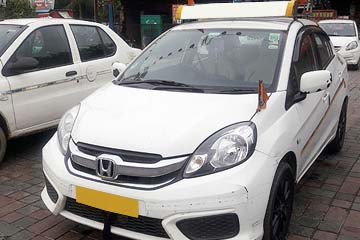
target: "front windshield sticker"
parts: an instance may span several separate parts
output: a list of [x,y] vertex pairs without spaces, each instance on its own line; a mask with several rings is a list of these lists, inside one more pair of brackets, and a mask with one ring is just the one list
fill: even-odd
[[270,45],[269,44],[268,49],[278,49],[278,45]]
[[279,43],[280,38],[280,34],[278,33],[270,33],[269,36],[269,44],[272,45],[278,45]]

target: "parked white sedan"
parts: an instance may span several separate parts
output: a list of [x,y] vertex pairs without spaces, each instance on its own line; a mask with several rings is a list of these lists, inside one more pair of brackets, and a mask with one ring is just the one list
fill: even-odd
[[3,158],[6,148],[7,139],[26,134],[56,125],[66,110],[80,102],[85,97],[101,86],[113,79],[113,65],[128,64],[140,51],[129,46],[115,33],[105,25],[83,21],[64,19],[21,19],[17,20],[0,21],[0,163]]
[[355,21],[350,20],[336,19],[331,20],[324,20],[319,22],[320,27],[328,34],[337,52],[346,60],[347,64],[355,69],[359,69],[360,57],[360,38],[358,30]]
[[[112,233],[140,240],[207,240],[211,239],[268,240],[286,239],[291,217],[295,185],[304,175],[327,145],[334,152],[340,151],[344,142],[348,96],[348,73],[345,61],[336,54],[328,36],[315,22],[296,18],[273,18],[277,10],[289,13],[294,2],[279,1],[262,3],[210,4],[181,7],[178,13],[185,21],[200,15],[204,20],[178,26],[166,32],[146,48],[113,83],[100,89],[64,115],[56,133],[43,149],[43,167],[46,185],[42,193],[42,199],[51,212],[104,231],[104,240]],[[237,18],[243,12],[243,16],[269,14],[266,18]]]

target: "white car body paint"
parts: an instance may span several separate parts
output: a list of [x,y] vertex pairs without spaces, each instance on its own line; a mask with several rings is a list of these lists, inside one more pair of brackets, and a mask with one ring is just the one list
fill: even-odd
[[[279,163],[287,153],[293,153],[296,157],[297,169],[296,178],[298,182],[325,147],[335,136],[341,108],[348,94],[347,83],[348,77],[346,66],[335,54],[326,68],[333,76],[333,81],[330,87],[322,91],[307,95],[303,101],[293,104],[289,109],[285,108],[291,64],[298,34],[305,26],[318,28],[316,24],[307,20],[294,21],[290,19],[282,21],[268,19],[256,21],[224,21],[202,22],[180,25],[169,31],[180,31],[188,29],[237,29],[270,29],[287,31],[287,38],[279,71],[277,88],[271,95],[265,110],[257,113],[258,94],[207,94],[186,92],[160,91],[108,84],[81,102],[81,107],[71,134],[74,146],[83,143],[107,148],[158,154],[169,159],[192,154],[204,140],[219,130],[232,124],[251,120],[257,127],[257,141],[254,153],[247,161],[235,167],[209,175],[187,179],[183,179],[155,189],[139,189],[111,184],[97,177],[75,170],[69,157],[62,154],[56,134],[43,149],[43,169],[46,177],[59,196],[56,202],[52,201],[45,187],[42,193],[42,198],[47,207],[55,214],[59,214],[75,221],[102,230],[105,224],[71,213],[64,208],[67,198],[76,199],[76,186],[82,187],[139,200],[139,215],[147,217],[161,219],[162,225],[170,239],[177,240],[189,239],[177,228],[177,222],[189,218],[209,216],[225,213],[234,213],[239,217],[240,232],[230,239],[238,240],[261,239],[264,232],[263,223],[272,184]],[[136,239],[162,240],[166,239],[115,227],[111,227],[112,233]]]
[[[131,62],[133,58],[142,51],[129,47],[119,36],[107,27],[101,24],[70,19],[56,19],[40,18],[38,19],[17,19],[1,21],[0,25],[19,25],[27,27],[11,44],[0,57],[0,114],[6,123],[8,138],[11,138],[37,131],[47,128],[56,126],[66,110],[75,105],[98,88],[113,80],[112,69],[113,62],[120,62],[127,64]],[[66,66],[37,71],[6,77],[1,74],[3,68],[14,53],[27,37],[34,31],[40,28],[55,25],[62,25],[65,30],[69,44],[73,60],[73,64]],[[116,45],[117,51],[113,56],[83,63],[80,58],[79,51],[73,34],[69,25],[79,25],[99,27],[107,33]],[[65,73],[69,71],[76,71],[77,75],[70,77],[66,77]],[[65,81],[69,82],[51,85],[47,86],[47,84],[57,81]],[[87,68],[91,69],[92,73],[87,73]],[[78,81],[73,80],[78,77]],[[35,88],[42,85],[44,87]]]
[[[348,64],[353,64],[351,65],[359,64],[360,60],[360,38],[359,34],[358,29],[355,22],[351,20],[333,19],[335,20],[327,20],[319,21],[319,24],[331,24],[342,23],[353,24],[354,26],[355,31],[356,35],[354,36],[329,36],[332,42],[339,54],[340,55],[345,59]],[[350,50],[346,50],[346,47],[352,42],[356,42],[358,45],[358,47],[354,49]]]

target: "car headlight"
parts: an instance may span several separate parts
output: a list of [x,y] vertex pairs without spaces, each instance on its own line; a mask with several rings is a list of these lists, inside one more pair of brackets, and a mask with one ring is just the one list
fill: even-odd
[[257,137],[257,132],[255,124],[251,122],[242,122],[224,128],[207,138],[195,151],[189,160],[185,169],[184,174],[185,178],[197,177],[221,171],[233,167],[242,163],[248,159],[253,153],[255,149]]
[[81,105],[77,105],[65,113],[62,118],[58,126],[58,130],[57,133],[59,145],[62,152],[65,156],[66,151],[67,151],[70,139],[71,132],[77,116]]
[[355,49],[358,47],[358,43],[355,41],[353,41],[349,43],[346,47],[346,49],[347,51]]

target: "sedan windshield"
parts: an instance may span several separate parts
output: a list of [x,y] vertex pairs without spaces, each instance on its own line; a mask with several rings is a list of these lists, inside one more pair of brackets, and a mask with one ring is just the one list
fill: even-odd
[[0,56],[1,56],[8,46],[19,34],[22,31],[23,27],[24,26],[14,25],[0,25]]
[[319,23],[320,27],[330,36],[339,36],[350,37],[354,37],[356,36],[355,27],[353,23]]
[[122,75],[115,83],[121,85],[144,88],[174,90],[225,93],[244,93],[257,91],[258,83],[261,79],[268,91],[272,91],[278,70],[284,39],[284,33],[280,31],[237,29],[194,29],[192,30],[172,30],[153,43]]

